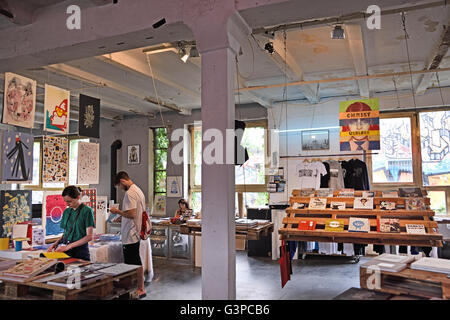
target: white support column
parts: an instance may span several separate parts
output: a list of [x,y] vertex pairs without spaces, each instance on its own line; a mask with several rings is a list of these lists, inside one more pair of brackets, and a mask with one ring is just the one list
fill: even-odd
[[[210,129],[214,129],[222,134],[223,142],[222,158],[218,160],[222,163],[207,164],[203,155],[202,159],[202,298],[208,300],[216,299],[223,300],[236,300],[236,267],[235,244],[235,174],[234,163],[227,163],[227,159],[234,159],[234,154],[230,156],[227,151],[234,153],[234,134],[230,142],[233,148],[226,148],[227,129],[234,130],[235,112],[235,100],[234,96],[235,82],[235,59],[240,47],[240,42],[247,38],[251,30],[242,18],[237,12],[233,1],[222,1],[209,4],[195,0],[188,0],[184,7],[183,20],[192,30],[195,36],[198,49],[202,59],[202,86],[201,90],[202,136]],[[217,141],[205,141],[201,144],[204,151],[207,146]]]

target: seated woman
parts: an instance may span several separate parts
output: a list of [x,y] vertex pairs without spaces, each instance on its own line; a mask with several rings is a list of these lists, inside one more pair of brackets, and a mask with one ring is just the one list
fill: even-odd
[[51,246],[49,247],[48,251],[64,252],[71,257],[80,259],[90,261],[90,256],[88,244],[93,238],[93,230],[95,226],[93,209],[81,203],[80,198],[81,189],[74,186],[68,186],[63,191],[62,196],[68,207],[64,210],[61,222],[61,227],[64,231],[63,236]]
[[175,218],[179,218],[182,220],[187,220],[192,217],[193,217],[193,210],[189,208],[189,205],[186,200],[182,199],[181,199],[178,201],[179,209],[176,211]]

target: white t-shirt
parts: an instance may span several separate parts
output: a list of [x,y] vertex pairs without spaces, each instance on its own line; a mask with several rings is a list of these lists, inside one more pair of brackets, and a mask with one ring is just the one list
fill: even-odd
[[145,203],[145,197],[141,189],[134,184],[133,183],[125,194],[123,201],[123,211],[131,210],[132,209],[136,209],[136,215],[134,219],[126,218],[122,216],[121,230],[122,244],[131,244],[140,241],[140,234],[142,219],[142,212],[145,211],[146,206]]
[[299,189],[304,189],[309,188],[320,189],[321,175],[326,175],[327,173],[326,169],[322,162],[316,161],[311,163],[307,162],[303,162],[299,163],[296,167],[296,175],[299,179]]

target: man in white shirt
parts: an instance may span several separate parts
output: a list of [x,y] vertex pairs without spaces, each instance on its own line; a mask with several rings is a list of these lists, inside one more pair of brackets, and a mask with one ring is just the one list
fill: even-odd
[[110,213],[118,214],[122,217],[121,230],[121,237],[123,245],[124,264],[140,265],[139,272],[139,278],[138,282],[139,288],[137,292],[140,299],[146,296],[146,291],[144,285],[144,278],[142,264],[139,251],[140,245],[140,234],[142,219],[142,213],[146,208],[145,197],[141,189],[135,185],[126,172],[122,171],[116,174],[114,183],[116,187],[119,186],[122,190],[126,191],[123,201],[123,211],[116,208],[110,208]]

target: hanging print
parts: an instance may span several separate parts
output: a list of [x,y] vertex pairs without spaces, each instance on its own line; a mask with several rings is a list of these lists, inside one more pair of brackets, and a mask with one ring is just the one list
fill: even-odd
[[44,192],[43,216],[42,220],[45,227],[45,235],[47,236],[58,235],[64,232],[60,225],[62,219],[63,213],[67,206],[60,192]]
[[99,138],[100,114],[100,100],[86,95],[80,94],[79,99],[79,135],[87,137]]
[[93,143],[79,142],[78,147],[78,163],[77,178],[78,184],[99,184],[99,144]]
[[35,116],[36,92],[36,82],[34,80],[11,73],[5,73],[4,105],[2,123],[29,128],[33,128]]
[[44,136],[43,143],[43,183],[65,183],[68,178],[68,140],[65,138],[46,136]]
[[3,147],[2,180],[3,183],[29,183],[32,181],[33,169],[33,150],[34,136],[29,134],[14,132],[3,132]]
[[166,180],[167,192],[167,197],[181,197],[182,195],[182,186],[183,188],[182,181],[182,176],[167,176]]
[[369,150],[380,150],[379,115],[379,100],[375,98],[373,99],[342,101],[340,104],[339,120],[340,126],[340,151]]
[[44,103],[45,109],[45,114],[44,129],[51,132],[62,133],[68,133],[69,131],[70,100],[70,91],[69,91],[45,84],[45,99]]
[[12,233],[13,226],[18,223],[31,220],[32,212],[32,192],[27,190],[20,190],[8,191],[2,190],[0,194],[0,238],[10,237]]
[[80,201],[86,205],[93,209],[94,213],[94,219],[96,220],[97,203],[96,190],[97,189],[83,189],[81,193],[81,197]]
[[108,213],[107,210],[107,196],[97,196],[96,211],[96,216],[95,220],[96,226],[95,231],[94,229],[95,234],[104,234],[106,231],[106,221]]

